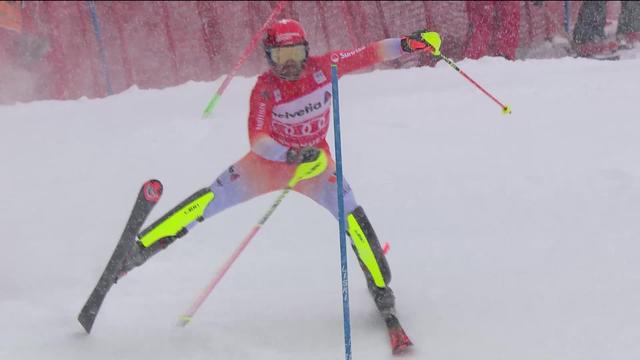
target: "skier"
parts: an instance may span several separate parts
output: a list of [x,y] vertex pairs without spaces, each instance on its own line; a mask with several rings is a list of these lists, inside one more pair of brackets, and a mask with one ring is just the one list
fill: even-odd
[[[315,57],[309,56],[309,47],[303,27],[295,20],[286,19],[276,22],[267,29],[262,44],[270,69],[259,76],[251,94],[248,128],[251,149],[245,156],[226,170],[210,185],[191,196],[139,234],[137,242],[124,261],[119,278],[193,229],[196,224],[230,207],[260,195],[284,188],[296,169],[297,164],[316,160],[320,153],[331,154],[326,140],[331,106],[331,62],[338,62],[341,75],[384,61],[395,59],[407,53],[434,49],[420,36],[425,30],[418,31],[408,36],[383,40],[349,51],[337,51]],[[395,318],[395,296],[389,285],[391,273],[378,239],[366,214],[356,200],[353,192],[345,181],[343,190],[347,229],[370,291],[379,311],[386,319],[391,315]],[[294,190],[307,196],[328,210],[338,219],[337,188],[334,161],[329,158],[327,169],[319,175],[298,184]]]

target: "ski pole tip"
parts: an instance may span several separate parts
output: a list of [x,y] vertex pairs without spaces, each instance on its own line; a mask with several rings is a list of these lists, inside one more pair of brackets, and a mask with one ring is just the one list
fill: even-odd
[[190,323],[192,319],[191,316],[184,315],[182,316],[181,316],[179,320],[177,325],[183,327],[184,327]]
[[211,116],[213,109],[211,108],[207,108],[202,112],[201,119],[206,120],[211,118],[213,116]]
[[203,119],[205,119],[210,118],[211,114],[216,106],[220,99],[220,94],[216,93],[212,98],[206,107],[203,112]]
[[511,107],[509,105],[505,105],[502,109],[502,114],[504,115],[508,115],[512,113]]

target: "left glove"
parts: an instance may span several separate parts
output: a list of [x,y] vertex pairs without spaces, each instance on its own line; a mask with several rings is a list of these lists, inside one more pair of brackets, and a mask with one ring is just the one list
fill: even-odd
[[439,33],[435,32],[430,32],[424,29],[413,32],[411,35],[403,36],[401,39],[401,46],[404,51],[408,53],[411,53],[422,50],[426,50],[432,53],[433,55],[438,56],[440,55],[440,51],[441,39]]
[[286,157],[287,155],[287,163],[292,164],[298,164],[307,162],[311,162],[315,161],[318,157],[321,150],[310,146],[299,148],[299,149],[294,148],[290,148],[287,152]]

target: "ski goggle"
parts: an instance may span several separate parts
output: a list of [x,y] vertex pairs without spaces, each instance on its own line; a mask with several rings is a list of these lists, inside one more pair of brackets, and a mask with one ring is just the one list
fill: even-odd
[[296,62],[301,62],[307,58],[307,52],[306,47],[304,44],[289,46],[281,47],[273,47],[268,50],[270,58],[274,63],[282,65],[286,63],[288,60],[292,60]]

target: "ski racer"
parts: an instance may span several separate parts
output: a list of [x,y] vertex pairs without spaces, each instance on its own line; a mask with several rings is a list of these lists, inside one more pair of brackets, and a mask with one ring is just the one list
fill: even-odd
[[[270,69],[259,76],[250,96],[248,127],[250,151],[225,171],[209,186],[201,189],[140,233],[136,242],[123,263],[119,278],[192,230],[196,224],[233,206],[263,194],[285,188],[299,163],[316,160],[318,156],[325,155],[329,158],[326,170],[317,176],[299,183],[293,190],[305,195],[329,211],[334,217],[338,218],[337,189],[335,167],[326,138],[330,122],[331,96],[331,63],[338,63],[340,75],[400,57],[407,53],[438,50],[439,41],[434,47],[421,36],[427,30],[421,30],[407,36],[382,40],[350,51],[337,51],[318,56],[309,56],[309,47],[303,27],[296,20],[285,19],[276,22],[266,30],[262,44]],[[378,309],[384,318],[395,317],[395,296],[390,286],[391,271],[372,225],[349,185],[345,181],[343,189],[347,231],[365,277],[368,288]]]

